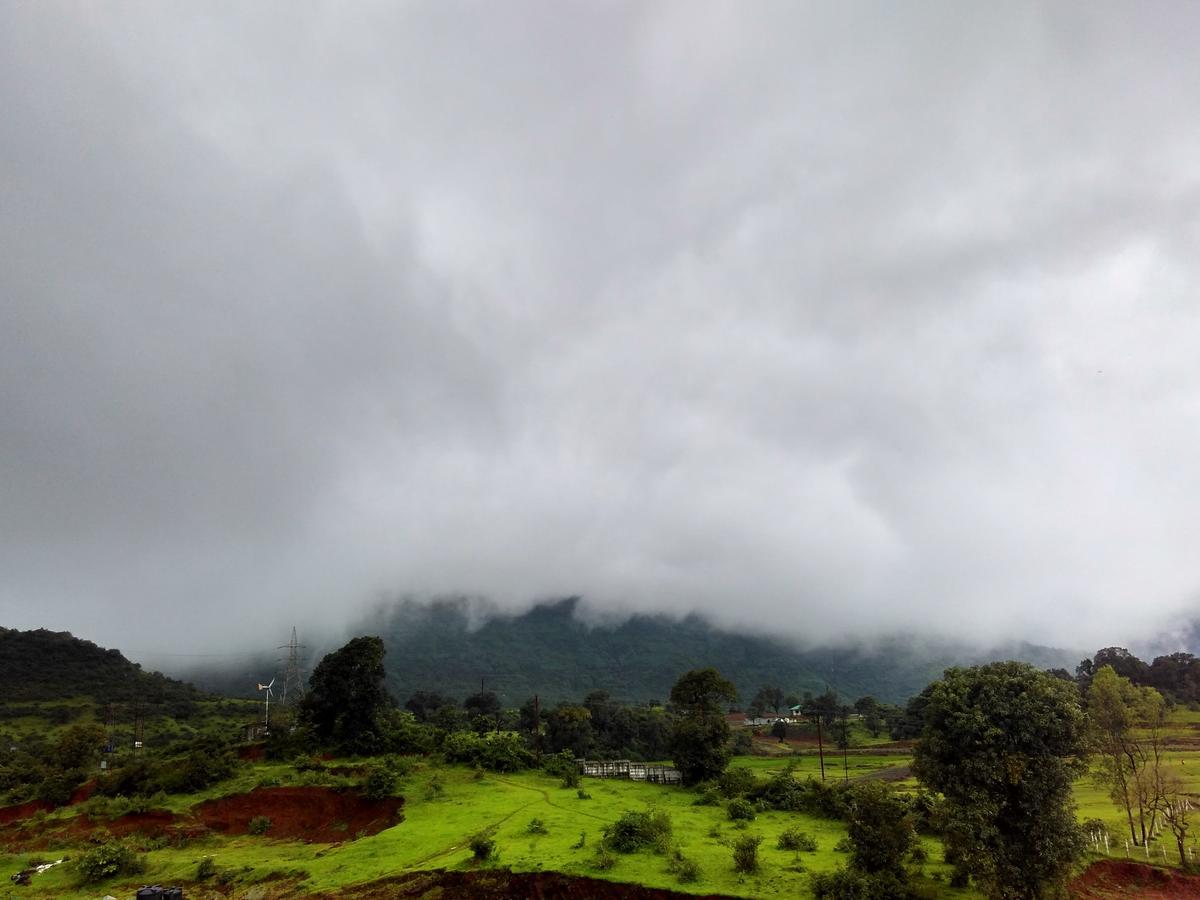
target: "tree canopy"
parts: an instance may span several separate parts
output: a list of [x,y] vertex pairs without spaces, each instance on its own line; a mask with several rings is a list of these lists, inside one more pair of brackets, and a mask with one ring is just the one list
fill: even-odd
[[382,639],[376,636],[361,636],[353,639],[341,648],[325,656],[313,671],[309,684],[309,690],[301,704],[301,722],[310,728],[315,739],[349,753],[371,753],[379,748],[386,728],[384,717],[393,708],[392,700],[384,686],[385,672],[383,661],[386,651]]
[[969,873],[990,896],[1000,898],[1041,898],[1059,889],[1084,846],[1074,815],[1071,781],[1083,769],[1087,745],[1084,718],[1075,686],[1023,663],[1003,662],[965,669],[953,668],[930,686],[924,711],[924,730],[915,750],[914,771],[925,784],[944,795],[947,804],[947,848],[960,870]]

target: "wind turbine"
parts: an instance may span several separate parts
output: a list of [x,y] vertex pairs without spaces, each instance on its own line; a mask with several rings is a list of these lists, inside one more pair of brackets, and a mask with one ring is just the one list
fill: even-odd
[[265,691],[264,722],[264,733],[269,733],[269,706],[270,700],[273,695],[272,689],[275,679],[274,677],[268,684],[257,683],[257,691]]

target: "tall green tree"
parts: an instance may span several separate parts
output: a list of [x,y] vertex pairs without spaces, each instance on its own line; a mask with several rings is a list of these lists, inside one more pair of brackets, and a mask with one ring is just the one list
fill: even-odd
[[1089,724],[1100,764],[1096,773],[1098,782],[1108,789],[1112,799],[1124,812],[1134,845],[1144,845],[1156,826],[1164,794],[1161,730],[1165,714],[1165,700],[1153,687],[1134,685],[1129,678],[1119,675],[1111,665],[1104,665],[1095,670],[1087,695]]
[[361,636],[353,639],[341,648],[325,656],[313,671],[309,683],[309,690],[301,703],[300,721],[310,729],[318,743],[331,746],[343,752],[369,754],[380,750],[386,726],[385,718],[394,705],[384,685],[385,675],[383,660],[386,652],[382,639],[376,636]]
[[1058,894],[1085,845],[1075,818],[1071,789],[1073,778],[1084,770],[1088,746],[1085,721],[1075,686],[1021,662],[1001,662],[966,669],[954,667],[930,687],[924,711],[924,731],[915,748],[914,769],[921,782],[945,796],[948,851],[990,897],[1033,900]]
[[673,760],[685,784],[693,784],[719,775],[727,767],[731,754],[729,746],[730,730],[724,718],[724,705],[737,699],[735,687],[715,669],[711,668],[690,671],[679,678],[671,692],[671,704],[677,716],[671,735],[670,748]]

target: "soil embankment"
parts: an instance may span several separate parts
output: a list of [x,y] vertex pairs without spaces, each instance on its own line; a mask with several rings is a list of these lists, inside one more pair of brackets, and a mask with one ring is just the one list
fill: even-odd
[[354,791],[336,792],[322,786],[259,788],[245,794],[231,795],[204,802],[193,808],[192,815],[213,831],[228,834],[247,834],[251,820],[264,817],[270,820],[270,826],[265,833],[268,837],[298,839],[316,842],[337,842],[377,833],[400,822],[403,797],[393,797],[371,800]]
[[326,900],[351,897],[367,900],[400,900],[438,896],[446,898],[468,897],[477,900],[510,900],[517,897],[537,898],[541,900],[668,900],[734,900],[726,895],[706,894],[690,894],[626,883],[617,883],[586,877],[576,877],[554,872],[518,873],[492,869],[476,871],[449,871],[439,870],[413,873],[368,883],[349,886],[335,893],[318,895]]
[[1139,898],[1143,900],[1179,900],[1183,898],[1200,898],[1200,875],[1188,875],[1180,871],[1125,860],[1103,860],[1095,863],[1071,883],[1070,896],[1076,900],[1115,900],[1119,898]]

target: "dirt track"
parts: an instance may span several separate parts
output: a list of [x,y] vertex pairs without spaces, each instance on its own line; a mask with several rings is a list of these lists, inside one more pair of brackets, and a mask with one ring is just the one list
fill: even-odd
[[708,894],[704,895],[688,894],[633,884],[615,883],[593,878],[569,876],[554,872],[514,873],[505,870],[459,871],[436,870],[414,873],[359,885],[349,886],[336,893],[315,895],[326,899],[352,897],[368,900],[399,900],[437,896],[444,898],[479,898],[483,900],[510,900],[514,898],[535,898],[542,900],[631,900],[734,900],[724,895]]

